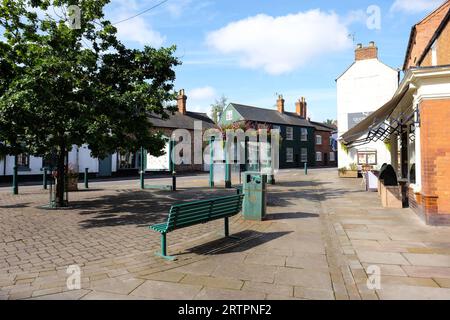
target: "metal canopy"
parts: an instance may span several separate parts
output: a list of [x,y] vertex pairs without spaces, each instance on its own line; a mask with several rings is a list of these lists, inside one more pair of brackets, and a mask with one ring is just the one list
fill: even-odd
[[[394,97],[388,102],[355,126],[342,135],[342,139],[344,144],[353,146],[358,145],[365,144],[371,141],[376,140],[376,141],[381,140],[384,136],[389,135],[388,132],[392,133],[397,130],[400,116],[396,119],[393,119],[394,125],[386,124],[385,122],[389,117],[406,94],[409,88],[405,88],[401,93]],[[366,133],[366,137],[361,139]]]

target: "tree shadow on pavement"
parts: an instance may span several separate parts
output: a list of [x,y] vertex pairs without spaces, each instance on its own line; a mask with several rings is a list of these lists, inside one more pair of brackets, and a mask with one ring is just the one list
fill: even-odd
[[227,195],[235,194],[235,190],[200,190],[196,189],[183,192],[148,191],[124,190],[117,191],[112,195],[105,195],[90,199],[70,201],[70,208],[65,210],[65,214],[72,210],[77,212],[81,216],[87,217],[78,223],[83,229],[130,225],[134,225],[137,227],[147,227],[152,224],[164,222],[172,205],[187,201],[200,200]]

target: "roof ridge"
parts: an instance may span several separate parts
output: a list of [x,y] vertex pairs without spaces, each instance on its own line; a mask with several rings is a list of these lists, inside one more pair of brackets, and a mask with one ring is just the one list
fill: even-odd
[[443,7],[450,5],[450,0],[447,0],[434,10],[431,12],[421,20],[417,23],[414,25],[418,25],[424,22],[430,18],[435,14],[443,9],[445,8]]

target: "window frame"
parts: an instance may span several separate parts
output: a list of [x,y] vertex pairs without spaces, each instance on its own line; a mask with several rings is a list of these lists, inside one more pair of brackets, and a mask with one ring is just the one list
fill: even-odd
[[286,127],[286,140],[291,141],[295,140],[294,139],[294,128],[292,127]]
[[[286,148],[286,162],[289,163],[293,163],[294,161],[294,149],[292,148]],[[289,154],[291,155],[291,159],[289,159]]]
[[[16,165],[18,170],[21,171],[29,171],[30,169],[30,155],[25,153],[20,153],[22,154],[17,155],[17,163]],[[25,164],[19,162],[19,158],[23,159],[21,160],[25,159]]]
[[[301,148],[300,151],[300,162],[303,163],[307,163],[308,161],[308,148]],[[306,152],[303,152],[304,151]]]
[[309,141],[308,140],[308,129],[306,128],[301,128],[301,137],[300,141],[305,142]]
[[226,119],[226,121],[232,121],[233,119],[233,110],[227,110],[225,115]]
[[331,162],[335,162],[336,160],[335,152],[331,151],[333,152],[330,152],[330,157],[329,161]]
[[316,134],[316,145],[321,145],[323,144],[323,140],[322,135],[318,134]]
[[[316,162],[322,162],[323,160],[323,156],[322,152],[318,151],[316,153]],[[320,155],[320,160],[318,156]]]

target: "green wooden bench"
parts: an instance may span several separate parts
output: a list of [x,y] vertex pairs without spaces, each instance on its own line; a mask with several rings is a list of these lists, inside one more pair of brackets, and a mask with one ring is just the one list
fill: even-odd
[[161,253],[155,253],[159,256],[169,260],[175,260],[175,257],[167,256],[167,247],[166,234],[175,230],[209,222],[218,219],[224,219],[225,236],[229,238],[229,218],[239,213],[242,209],[243,195],[241,194],[235,195],[222,197],[211,199],[173,205],[170,210],[167,222],[150,226],[149,228],[161,234]]

